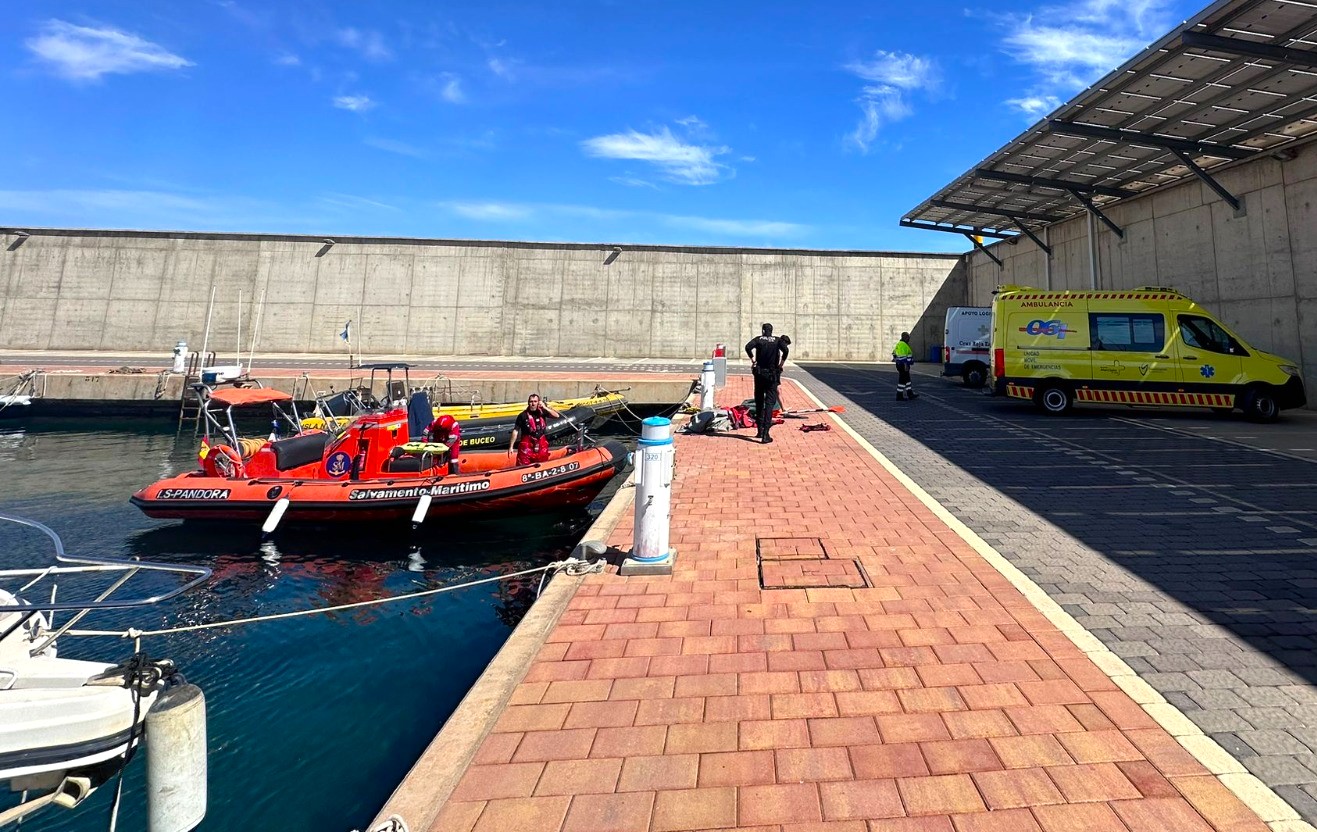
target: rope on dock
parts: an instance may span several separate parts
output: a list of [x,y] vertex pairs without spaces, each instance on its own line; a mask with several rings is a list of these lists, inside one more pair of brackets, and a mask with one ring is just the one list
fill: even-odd
[[602,559],[591,561],[573,557],[543,566],[417,592],[314,609],[300,610],[230,620],[154,630],[142,630],[131,628],[121,631],[87,630],[69,630],[67,636],[99,636],[138,639],[144,637],[166,635],[227,627],[320,614],[410,600],[538,573],[563,572],[571,576],[579,576],[603,571],[606,562]]

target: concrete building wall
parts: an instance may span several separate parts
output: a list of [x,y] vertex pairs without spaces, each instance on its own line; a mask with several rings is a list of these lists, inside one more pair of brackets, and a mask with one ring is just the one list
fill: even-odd
[[683,358],[706,355],[716,341],[738,349],[767,320],[792,337],[795,357],[818,360],[885,360],[901,330],[910,330],[921,355],[940,338],[945,307],[965,303],[964,259],[956,255],[625,246],[609,264],[610,246],[342,238],[327,248],[319,238],[248,235],[44,230],[25,238],[0,228],[0,349],[169,351],[179,338],[200,349],[212,287],[217,289],[208,346],[224,356],[234,352],[241,313],[242,350],[247,351],[255,318],[259,318],[258,352],[346,352],[339,334],[351,319],[353,349],[368,356],[409,355]]
[[[1238,214],[1198,179],[1110,206],[1103,210],[1125,231],[1123,240],[1100,223],[1094,223],[1099,266],[1097,289],[1121,289],[1147,285],[1171,286],[1205,306],[1255,347],[1298,361],[1303,368],[1311,406],[1317,407],[1317,143],[1298,148],[1297,157],[1284,162],[1267,155],[1216,174],[1218,181],[1244,203]],[[1001,269],[980,251],[969,255],[969,297],[974,305],[989,305],[993,287],[1005,283],[1047,287],[1046,256],[1031,241],[1024,239],[1014,243],[997,243],[989,248],[1005,265]],[[1090,289],[1087,218],[1081,217],[1049,228],[1051,289]]]

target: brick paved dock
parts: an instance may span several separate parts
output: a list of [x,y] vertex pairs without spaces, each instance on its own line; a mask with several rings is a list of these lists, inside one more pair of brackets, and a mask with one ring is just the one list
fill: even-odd
[[[678,437],[672,536],[679,560],[671,578],[589,577],[576,593],[433,825],[433,830],[562,830],[667,832],[734,828],[796,832],[1040,830],[1263,830],[1269,828],[1044,616],[1012,583],[845,431],[801,433],[795,420],[776,428],[770,447],[731,436]],[[736,401],[749,392],[745,379],[731,378],[719,401]],[[630,515],[619,522],[609,544],[629,547]],[[813,406],[797,389],[783,387],[787,407]]]

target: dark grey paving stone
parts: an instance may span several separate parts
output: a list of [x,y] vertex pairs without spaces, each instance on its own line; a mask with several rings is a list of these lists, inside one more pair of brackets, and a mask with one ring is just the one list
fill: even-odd
[[1186,712],[1186,716],[1208,734],[1254,730],[1253,726],[1237,712],[1229,710],[1213,711],[1198,710],[1190,712]]
[[1313,754],[1299,756],[1258,756],[1241,758],[1240,762],[1252,773],[1269,786],[1311,784],[1317,781],[1317,772],[1305,764],[1304,760],[1313,760]]
[[1305,755],[1313,753],[1308,747],[1289,732],[1281,730],[1257,730],[1253,731],[1240,732],[1236,735],[1260,756],[1273,755]]
[[1258,757],[1257,751],[1236,734],[1229,732],[1218,732],[1209,734],[1224,749],[1238,759]]
[[1317,790],[1317,785],[1306,785],[1302,786],[1288,785],[1279,785],[1272,788],[1276,794],[1284,800],[1303,817],[1308,819],[1317,818],[1317,797],[1313,795]]
[[1221,710],[1225,709],[1240,710],[1250,707],[1248,703],[1234,692],[1226,689],[1190,691],[1187,695],[1204,710]]

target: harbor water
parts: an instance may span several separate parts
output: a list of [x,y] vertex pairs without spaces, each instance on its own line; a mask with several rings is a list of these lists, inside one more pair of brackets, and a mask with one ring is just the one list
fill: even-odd
[[[534,575],[388,605],[144,640],[143,649],[153,657],[170,657],[206,694],[209,720],[209,811],[200,829],[211,832],[363,829],[477,678],[535,598],[540,576]],[[208,565],[215,575],[204,587],[143,611],[104,613],[78,626],[98,629],[159,628],[333,605],[415,591],[538,566],[566,556],[625,477],[617,477],[587,511],[501,520],[428,531],[423,537],[366,530],[285,530],[263,545],[258,533],[150,520],[128,503],[129,493],[158,478],[194,466],[196,443],[189,430],[178,437],[167,422],[52,419],[0,425],[0,511],[41,521],[60,534],[69,553]],[[110,783],[75,810],[49,809],[30,818],[23,830],[106,830],[114,787]],[[0,523],[0,569],[49,565],[50,543],[35,531]],[[138,758],[126,770],[119,830],[145,829],[144,760]],[[111,662],[129,657],[133,643],[115,638],[61,640],[61,655]],[[14,801],[0,793],[0,809]]]

